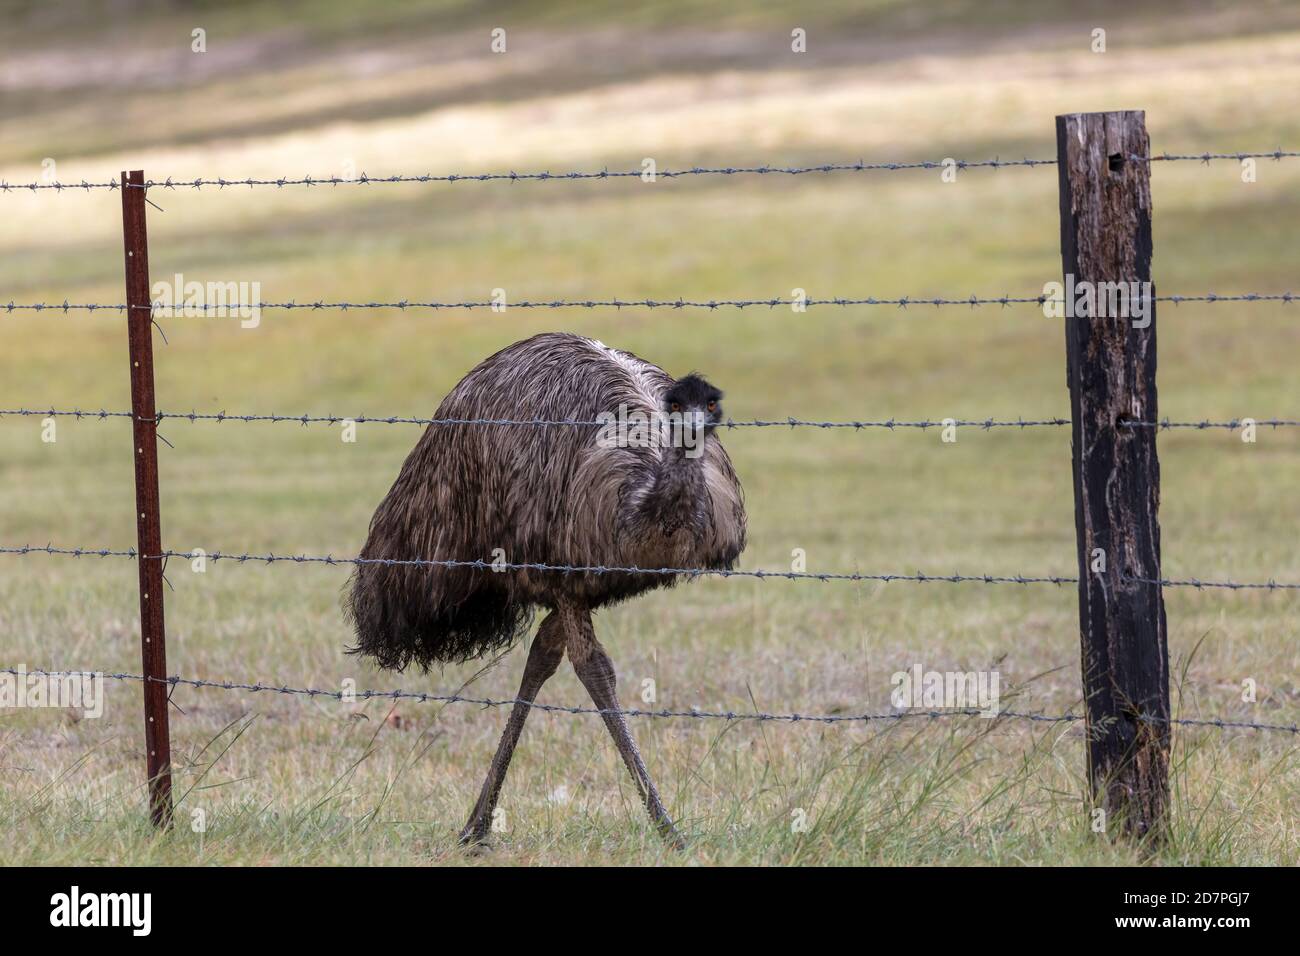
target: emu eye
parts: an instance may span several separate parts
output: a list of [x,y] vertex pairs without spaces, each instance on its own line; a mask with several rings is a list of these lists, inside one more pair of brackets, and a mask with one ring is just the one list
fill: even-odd
[[673,402],[671,405],[671,412],[679,412],[681,408],[680,404],[677,402]]
[[707,410],[711,412],[715,411],[717,403],[711,400],[707,405]]

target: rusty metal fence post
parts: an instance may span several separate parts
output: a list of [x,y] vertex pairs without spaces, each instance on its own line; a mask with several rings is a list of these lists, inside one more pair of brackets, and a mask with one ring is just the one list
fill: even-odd
[[163,593],[163,574],[152,337],[153,324],[146,224],[146,192],[143,171],[121,173],[125,278],[132,406],[141,632],[147,780],[151,821],[158,827],[170,827],[173,813],[167,678]]

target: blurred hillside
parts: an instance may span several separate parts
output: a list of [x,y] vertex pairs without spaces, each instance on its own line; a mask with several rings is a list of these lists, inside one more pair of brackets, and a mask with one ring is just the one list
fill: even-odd
[[[479,4],[444,0],[402,0],[381,4],[346,2],[162,2],[158,0],[81,0],[60,4],[7,0],[0,4],[0,113],[9,128],[0,142],[0,165],[38,161],[45,157],[96,156],[130,148],[218,144],[279,131],[316,129],[341,122],[362,124],[480,103],[525,103],[658,77],[713,78],[723,95],[745,95],[733,86],[762,77],[796,91],[834,85],[846,76],[872,77],[883,83],[968,82],[1004,63],[1010,75],[1028,54],[1039,57],[1048,71],[1087,70],[1092,29],[1105,28],[1111,61],[1147,49],[1204,43],[1225,50],[1244,38],[1261,41],[1300,26],[1300,5],[1291,2],[1235,3],[1171,0],[1149,4],[1068,2],[843,0],[809,6],[791,2],[580,2]],[[497,26],[507,30],[508,55],[491,53],[488,32]],[[808,31],[807,53],[790,52],[790,31],[797,26]],[[191,53],[191,31],[206,30],[207,52]],[[990,124],[984,135],[995,146],[1000,132]]]

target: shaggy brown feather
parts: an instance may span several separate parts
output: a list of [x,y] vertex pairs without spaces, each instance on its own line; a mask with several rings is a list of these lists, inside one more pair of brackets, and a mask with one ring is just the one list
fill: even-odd
[[[697,457],[678,447],[601,447],[601,426],[429,425],[372,519],[362,558],[477,560],[591,566],[730,568],[744,547],[746,522],[741,485],[719,438],[710,428]],[[360,564],[351,579],[344,607],[357,632],[357,651],[392,669],[466,660],[509,645],[526,631],[536,606],[553,608],[566,599],[594,608],[677,582],[675,575],[570,573]],[[663,412],[664,396],[676,383],[663,370],[633,355],[576,335],[547,332],[509,346],[480,363],[445,397],[434,418],[590,420],[625,409],[649,416]]]

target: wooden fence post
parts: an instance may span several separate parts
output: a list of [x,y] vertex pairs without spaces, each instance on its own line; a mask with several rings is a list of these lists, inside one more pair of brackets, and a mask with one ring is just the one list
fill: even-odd
[[133,423],[133,456],[135,463],[136,510],[147,777],[151,820],[157,827],[170,827],[173,816],[168,699],[163,596],[163,575],[152,338],[153,325],[146,225],[146,193],[142,170],[121,173],[126,296]]
[[1117,827],[1128,837],[1157,843],[1163,838],[1169,793],[1170,714],[1165,609],[1160,580],[1159,475],[1155,428],[1131,424],[1157,421],[1155,301],[1150,272],[1152,241],[1149,163],[1130,158],[1150,155],[1143,111],[1123,111],[1056,116],[1068,382],[1072,414],[1072,459],[1079,572],[1082,679],[1085,701],[1089,776],[1095,805],[1105,809],[1106,830]]

